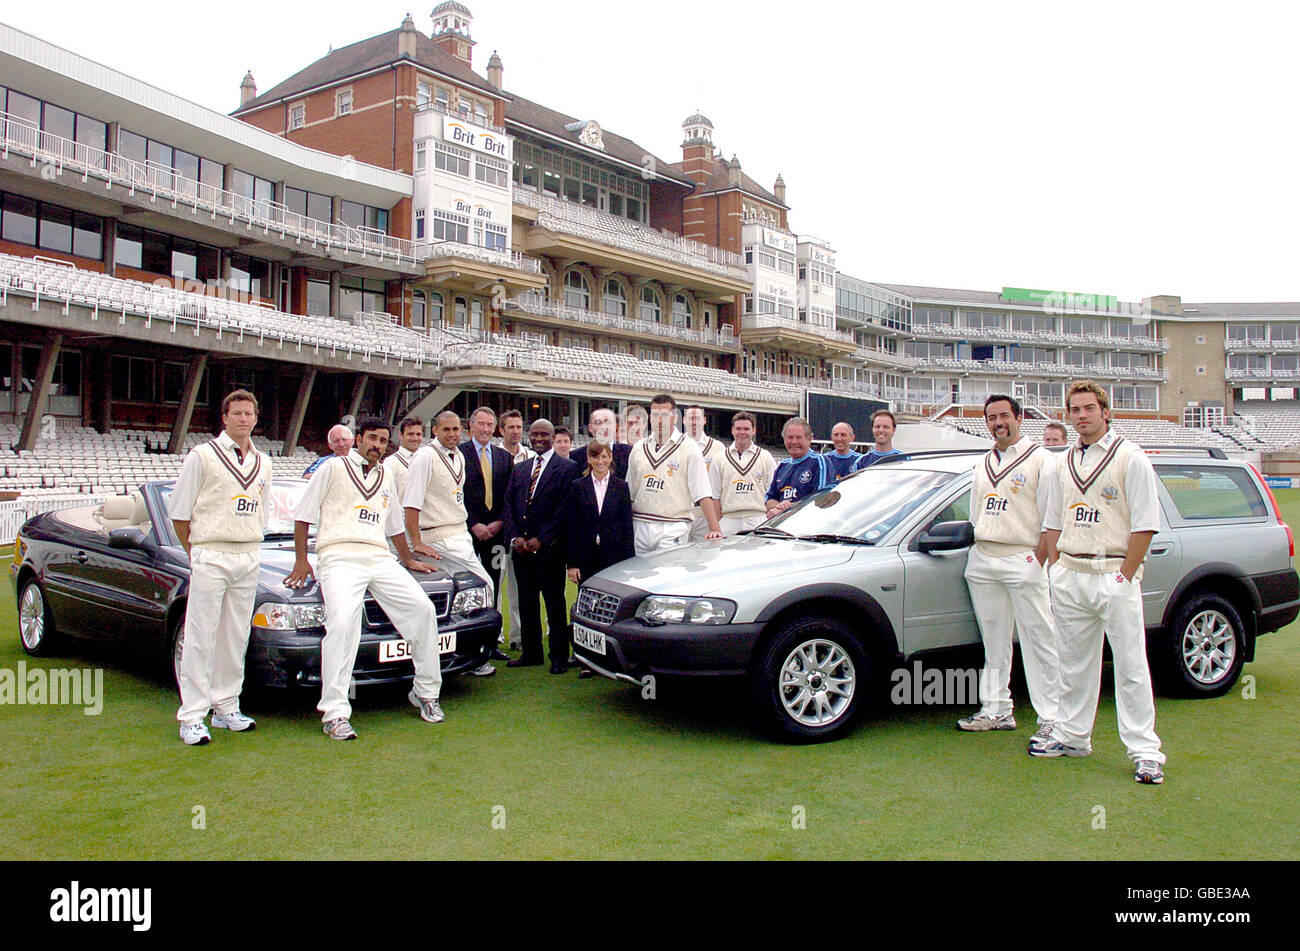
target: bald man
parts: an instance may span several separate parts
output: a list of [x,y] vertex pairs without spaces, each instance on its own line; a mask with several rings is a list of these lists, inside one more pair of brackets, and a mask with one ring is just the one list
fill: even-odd
[[304,470],[303,478],[310,479],[315,471],[322,466],[325,462],[334,457],[347,458],[355,441],[350,428],[342,424],[336,424],[327,432],[327,442],[332,454],[323,456],[317,459]]

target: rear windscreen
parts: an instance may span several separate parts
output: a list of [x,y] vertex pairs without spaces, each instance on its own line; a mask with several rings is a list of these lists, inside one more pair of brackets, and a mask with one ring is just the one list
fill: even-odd
[[1249,473],[1239,468],[1187,465],[1166,465],[1156,464],[1156,472],[1182,518],[1188,520],[1265,517],[1269,514],[1268,506]]

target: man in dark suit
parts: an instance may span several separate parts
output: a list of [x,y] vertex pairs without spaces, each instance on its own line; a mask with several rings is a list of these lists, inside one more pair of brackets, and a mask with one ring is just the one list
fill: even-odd
[[508,662],[508,667],[534,666],[543,663],[539,596],[544,601],[548,618],[550,673],[565,673],[569,654],[568,612],[565,594],[566,520],[570,487],[580,471],[574,463],[556,454],[552,446],[554,429],[550,422],[541,418],[530,426],[529,441],[537,456],[530,462],[514,468],[506,495],[504,537],[510,544],[520,598],[522,656]]
[[499,589],[503,564],[502,556],[506,543],[503,537],[505,503],[513,462],[509,453],[490,442],[496,428],[496,414],[488,407],[479,407],[469,418],[470,439],[459,446],[465,457],[464,505],[467,513],[467,526],[472,536],[475,552],[494,584],[494,590]]
[[[617,431],[617,418],[613,409],[601,408],[592,411],[589,418],[588,431],[591,438],[612,446],[614,459],[613,472],[620,479],[626,479],[631,448],[629,444],[615,442]],[[579,474],[588,466],[586,446],[571,451],[569,458],[578,465]]]

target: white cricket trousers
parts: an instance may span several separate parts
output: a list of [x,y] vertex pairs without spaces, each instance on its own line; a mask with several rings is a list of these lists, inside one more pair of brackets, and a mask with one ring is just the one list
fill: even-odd
[[1118,731],[1131,760],[1166,761],[1154,729],[1155,713],[1151,680],[1146,656],[1141,583],[1117,581],[1117,571],[1102,574],[1078,571],[1058,562],[1050,569],[1052,596],[1060,646],[1062,692],[1056,736],[1066,745],[1091,750],[1091,737],[1099,696],[1104,637],[1109,640],[1113,660]]
[[392,621],[398,632],[410,645],[415,668],[414,693],[422,700],[438,699],[442,682],[435,610],[431,601],[408,571],[389,552],[376,549],[375,555],[350,553],[333,556],[327,551],[319,556],[316,574],[321,587],[326,613],[326,633],[321,646],[322,692],[319,708],[323,721],[350,717],[349,687],[361,638],[363,603],[367,590]]
[[227,553],[194,544],[190,556],[190,579],[179,686],[181,701],[176,717],[182,723],[205,718],[210,709],[226,714],[238,710],[260,562],[260,548],[241,553]]
[[467,570],[477,575],[487,583],[489,591],[489,602],[494,602],[495,592],[492,580],[484,568],[473,546],[473,540],[468,530],[436,541],[430,541],[431,530],[421,530],[421,541],[436,551],[443,558],[438,565],[451,574],[458,570]]
[[[522,623],[519,608],[519,597],[517,580],[514,569],[514,561],[513,557],[506,556],[503,575],[505,580],[504,587],[509,604],[510,631],[509,638],[511,647],[522,647],[521,637]],[[501,607],[500,598],[497,599],[498,611]]]
[[644,556],[660,551],[665,551],[687,544],[691,526],[690,522],[666,522],[633,519],[634,538],[634,551],[637,556]]
[[1013,628],[1018,631],[1027,686],[1040,725],[1058,721],[1061,685],[1057,635],[1051,612],[1051,601],[1045,569],[1031,552],[1026,551],[998,556],[988,555],[976,545],[970,550],[965,575],[985,650],[985,663],[980,676],[981,711],[992,716],[1011,714],[1013,707],[1009,686],[1013,657]]
[[729,537],[742,531],[751,530],[761,525],[768,517],[764,514],[754,514],[746,517],[723,516],[720,520],[720,529],[725,537]]

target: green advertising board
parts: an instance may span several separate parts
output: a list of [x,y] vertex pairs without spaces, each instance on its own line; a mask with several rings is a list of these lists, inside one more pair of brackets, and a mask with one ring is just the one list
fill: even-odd
[[1008,301],[1042,304],[1068,310],[1087,310],[1109,312],[1117,311],[1118,301],[1114,295],[1084,294],[1056,291],[1003,287],[1001,296]]

